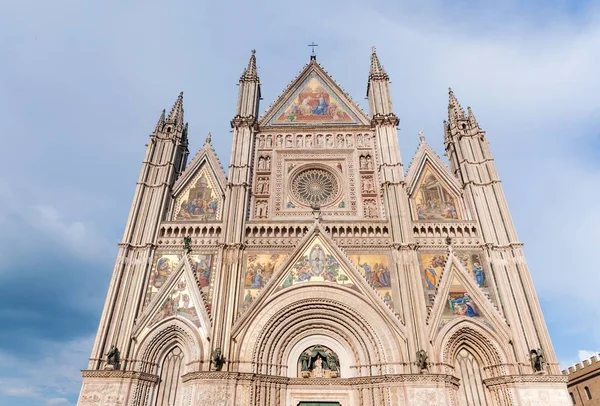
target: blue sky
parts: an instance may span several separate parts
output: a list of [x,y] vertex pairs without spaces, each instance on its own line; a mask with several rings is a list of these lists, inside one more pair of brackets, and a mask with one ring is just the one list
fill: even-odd
[[209,130],[224,167],[229,161],[231,138],[229,123],[235,112],[238,79],[252,49],[256,47],[264,111],[308,61],[310,41],[318,43],[318,60],[363,108],[371,45],[376,45],[381,60],[392,79],[394,110],[401,119],[400,143],[403,162],[408,166],[422,129],[433,148],[442,154],[442,123],[447,113],[447,88],[451,85],[464,107],[470,105],[488,135],[516,226],[525,250],[558,357],[564,366],[600,349],[600,302],[596,299],[600,276],[595,270],[600,228],[600,97],[600,10],[590,1],[429,1],[425,6],[419,1],[328,1],[310,9],[289,2],[263,1],[248,3],[175,1],[119,1],[85,2],[74,0],[37,1],[21,0],[0,3],[0,115],[3,125],[0,135],[4,153],[0,165],[0,347],[0,405],[75,405],[80,385],[80,370],[86,366],[133,192],[147,140],[163,108],[170,108],[180,90],[185,92],[186,119],[190,122],[191,154],[201,146]]

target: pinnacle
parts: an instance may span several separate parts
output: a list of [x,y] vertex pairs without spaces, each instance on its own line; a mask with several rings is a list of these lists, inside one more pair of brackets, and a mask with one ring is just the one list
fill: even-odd
[[449,115],[450,117],[459,118],[465,118],[465,113],[464,111],[451,88],[449,88],[449,102],[448,109]]
[[256,80],[258,79],[256,63],[256,50],[253,49],[251,52],[251,56],[249,60],[248,65],[244,70],[242,76],[240,80]]
[[181,125],[183,121],[183,112],[184,114],[183,105],[183,92],[180,92],[180,93],[169,114],[167,121],[170,122]]
[[164,128],[165,121],[165,117],[166,111],[167,110],[163,109],[160,117],[155,128],[155,132],[162,131],[163,126]]
[[380,79],[387,80],[389,79],[387,74],[380,62],[376,53],[376,49],[373,45],[372,49],[371,60],[369,79]]

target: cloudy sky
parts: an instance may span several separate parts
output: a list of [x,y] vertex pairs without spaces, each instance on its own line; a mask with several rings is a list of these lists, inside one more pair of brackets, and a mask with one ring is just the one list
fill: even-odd
[[376,45],[381,60],[391,77],[395,113],[401,118],[400,145],[406,167],[418,143],[417,131],[422,129],[433,148],[443,154],[442,122],[447,114],[447,88],[451,86],[464,107],[470,105],[487,134],[537,289],[558,357],[563,367],[600,350],[600,302],[597,298],[600,274],[595,270],[600,233],[600,68],[600,10],[589,1],[536,0],[474,1],[380,1],[332,0],[315,5],[277,1],[234,2],[158,1],[7,0],[0,3],[0,109],[3,158],[0,168],[0,405],[75,405],[80,385],[80,370],[86,365],[146,144],[162,109],[169,108],[183,89],[193,155],[210,131],[221,161],[227,166],[231,142],[229,122],[235,112],[238,79],[252,49],[256,48],[265,109],[308,61],[311,41],[318,43],[318,60],[363,108],[371,45]]

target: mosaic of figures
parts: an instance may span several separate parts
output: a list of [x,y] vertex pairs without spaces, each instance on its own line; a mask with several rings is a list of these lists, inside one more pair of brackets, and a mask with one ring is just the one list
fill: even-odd
[[[445,266],[447,259],[446,253],[419,253],[420,267],[422,274],[424,288],[430,299],[432,299],[437,288]],[[483,288],[486,295],[488,284],[486,278],[486,272],[484,268],[480,253],[462,252],[455,252],[455,256],[457,257],[468,273],[471,278],[473,278],[479,287]]]
[[176,203],[174,220],[180,220],[209,221],[217,219],[220,202],[218,197],[217,190],[206,170],[203,170],[194,178],[190,184],[177,199]]
[[247,255],[246,269],[244,277],[244,287],[243,302],[241,306],[241,312],[245,311],[254,301],[262,290],[272,277],[274,272],[281,264],[287,256],[279,254],[256,253]]
[[450,285],[450,289],[448,295],[440,321],[438,326],[438,330],[444,327],[449,322],[458,317],[466,317],[476,319],[491,327],[489,323],[482,315],[478,306],[473,300],[471,295],[465,288],[456,276],[454,276]]
[[188,284],[184,276],[182,277],[173,288],[162,304],[158,311],[151,321],[151,325],[156,323],[168,317],[174,316],[183,317],[189,320],[198,327],[200,327],[200,322],[199,317],[191,297]]
[[270,124],[309,123],[332,123],[343,124],[354,123],[358,121],[354,115],[324,82],[317,75],[310,75],[285,104],[276,114]]
[[328,282],[335,283],[346,286],[352,286],[354,285],[347,273],[342,267],[336,258],[324,248],[321,242],[317,239],[298,261],[293,266],[291,271],[283,282],[281,286],[285,288],[296,284],[310,282]]
[[368,133],[348,134],[309,134],[260,134],[258,137],[258,149],[287,148],[372,148],[372,135]]
[[336,378],[340,376],[339,356],[333,351],[327,347],[320,345],[315,345],[305,350],[300,356],[298,362],[298,374],[297,376],[305,378]]
[[354,254],[350,255],[350,260],[354,263],[371,286],[375,288],[386,304],[393,308],[391,282],[391,275],[389,267],[389,257],[384,254],[369,254],[367,255]]
[[[162,254],[157,256],[150,278],[149,284],[146,297],[146,304],[150,301],[161,288],[167,279],[177,266],[180,260],[180,256],[171,254]],[[212,295],[211,289],[212,285],[213,267],[213,255],[209,254],[196,254],[189,256],[190,263],[193,272],[197,279],[197,284],[208,301],[209,312]]]
[[422,176],[418,187],[413,198],[416,215],[417,220],[444,220],[459,219],[459,215],[458,211],[456,198],[449,192],[446,185],[427,167]]

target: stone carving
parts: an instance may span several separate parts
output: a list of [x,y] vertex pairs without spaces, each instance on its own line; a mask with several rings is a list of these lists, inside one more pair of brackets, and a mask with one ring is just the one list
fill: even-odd
[[255,217],[260,218],[267,218],[268,216],[268,201],[266,200],[257,200],[255,206]]
[[283,145],[283,137],[280,133],[276,138],[276,147],[282,147]]
[[256,189],[256,193],[259,194],[268,194],[269,192],[269,177],[258,177],[257,180]]
[[311,168],[302,171],[295,175],[291,182],[291,190],[296,200],[306,205],[310,206],[317,204],[320,206],[324,206],[333,201],[338,196],[340,189],[340,185],[336,177],[332,172],[319,168]]
[[361,170],[372,170],[373,168],[373,163],[372,158],[370,154],[366,154],[368,155],[361,155],[359,159],[359,166]]
[[377,205],[375,200],[373,199],[366,199],[364,202],[364,216],[368,218],[372,218],[377,217]]
[[300,369],[300,373],[303,378],[335,378],[339,377],[339,357],[330,349],[320,345],[316,345],[305,350],[299,357],[298,365]]
[[555,405],[561,405],[568,406],[572,404],[565,389],[551,388],[537,388],[528,388],[518,389],[520,404],[524,406],[545,406],[550,404]]
[[260,156],[258,159],[258,170],[261,171],[269,171],[271,168],[271,157],[269,156]]
[[120,367],[120,353],[117,347],[113,344],[110,349],[108,353],[106,354],[107,360],[107,364],[106,369],[111,369],[118,370]]
[[216,371],[221,371],[223,367],[225,360],[225,359],[222,354],[221,348],[217,348],[213,351],[212,356],[212,362],[213,366]]
[[375,193],[373,177],[372,175],[361,176],[361,187],[362,193],[367,194],[371,194]]
[[534,372],[536,373],[543,372],[545,364],[545,360],[542,349],[532,349],[530,352],[530,358],[532,367]]
[[427,362],[428,358],[427,354],[425,350],[419,350],[416,354],[417,359],[416,363],[419,368],[420,371],[425,370],[427,370],[429,365],[428,360]]
[[265,148],[265,137],[264,135],[260,135],[259,140],[259,148]]
[[446,398],[444,389],[422,388],[407,388],[407,404],[413,406],[429,406],[434,405],[441,406],[445,406],[448,404]]
[[233,390],[225,385],[214,385],[199,388],[195,396],[195,402],[192,404],[207,406],[230,406],[233,402]]

